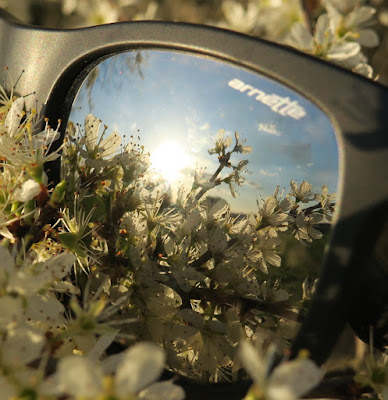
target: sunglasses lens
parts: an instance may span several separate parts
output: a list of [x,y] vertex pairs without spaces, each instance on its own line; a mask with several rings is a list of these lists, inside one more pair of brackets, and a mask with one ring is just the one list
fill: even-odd
[[[116,55],[98,64],[85,79],[73,104],[68,130],[74,137],[68,142],[78,147],[82,168],[68,160],[63,163],[63,174],[71,175],[74,189],[88,203],[110,196],[111,207],[121,210],[117,222],[120,233],[116,239],[114,251],[130,259],[132,275],[141,289],[133,299],[133,306],[147,316],[145,324],[151,335],[166,343],[171,340],[181,361],[191,358],[198,368],[209,372],[214,381],[215,369],[232,365],[234,346],[241,336],[251,336],[260,340],[288,343],[308,306],[320,268],[334,210],[338,178],[338,149],[333,126],[327,115],[302,94],[251,70],[209,58],[168,51],[144,50]],[[140,277],[142,268],[149,270],[150,264],[158,274]],[[226,331],[228,319],[235,322],[239,329]],[[104,217],[97,210],[94,218],[102,223]],[[225,357],[215,355],[221,347]],[[202,343],[214,340],[214,347]],[[124,197],[128,203],[118,205]]]

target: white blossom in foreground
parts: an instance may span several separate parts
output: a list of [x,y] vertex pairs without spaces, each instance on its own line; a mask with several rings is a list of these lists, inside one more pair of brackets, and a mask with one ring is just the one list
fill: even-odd
[[246,8],[239,2],[231,0],[225,0],[221,5],[221,9],[224,15],[226,22],[228,28],[239,31],[248,33],[253,30],[257,22],[259,15],[259,9],[257,4],[252,2],[248,3]]
[[375,47],[379,45],[379,38],[376,32],[372,29],[369,26],[376,13],[376,9],[369,6],[360,6],[359,4],[355,4],[352,9],[346,12],[341,9],[341,5],[339,2],[335,2],[331,0],[325,0],[325,7],[336,29],[336,34],[339,36],[346,36],[355,40],[365,47]]
[[343,12],[339,6],[338,2],[332,2],[328,0],[325,3],[327,13],[322,14],[318,17],[313,35],[303,23],[295,23],[290,30],[286,43],[301,50],[336,63],[355,72],[371,77],[373,73],[372,69],[367,63],[367,59],[361,50],[361,46],[370,47],[375,47],[379,44],[379,39],[375,31],[367,27],[375,13],[375,8],[363,6],[359,7],[355,5],[351,11]]
[[[155,399],[176,400],[184,399],[183,389],[175,385],[171,381],[155,382],[159,377],[165,364],[165,356],[163,350],[155,345],[147,343],[140,343],[135,345],[121,355],[117,368],[113,377],[104,371],[104,362],[100,367],[93,361],[86,357],[70,356],[61,360],[55,378],[58,384],[57,390],[70,398],[94,399],[100,396],[111,396],[116,399],[138,399],[151,400]],[[105,361],[107,371],[111,368],[108,357]]]
[[319,382],[322,376],[321,372],[314,362],[307,358],[298,358],[294,360],[281,363],[271,372],[273,352],[270,349],[265,357],[251,344],[243,341],[240,345],[240,350],[239,354],[244,367],[253,380],[254,383],[245,399],[248,400],[297,400],[316,386]]

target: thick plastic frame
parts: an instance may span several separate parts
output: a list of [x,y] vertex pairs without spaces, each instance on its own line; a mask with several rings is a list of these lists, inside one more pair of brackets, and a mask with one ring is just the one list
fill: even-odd
[[319,364],[325,361],[348,319],[353,300],[358,296],[364,296],[363,286],[372,272],[367,267],[367,262],[387,215],[388,199],[388,90],[379,84],[338,67],[289,48],[240,34],[216,28],[179,23],[157,22],[140,22],[120,23],[73,30],[55,30],[23,25],[5,12],[0,10],[0,68],[8,67],[13,77],[21,75],[17,85],[17,92],[24,95],[34,92],[46,115],[53,121],[60,118],[65,126],[76,93],[90,69],[103,59],[119,52],[141,49],[161,49],[185,52],[221,60],[251,70],[275,80],[300,93],[313,102],[329,116],[335,129],[339,148],[340,168],[339,195],[337,199],[337,218],[333,226],[331,238],[325,257],[323,270],[310,311],[291,347],[291,356],[295,356],[301,348],[308,349],[313,359]]

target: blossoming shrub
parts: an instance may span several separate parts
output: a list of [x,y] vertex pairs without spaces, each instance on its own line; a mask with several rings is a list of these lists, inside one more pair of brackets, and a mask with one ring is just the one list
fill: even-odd
[[[281,399],[285,392],[294,398],[307,391],[319,381],[322,373],[309,361],[296,360],[277,367],[270,379],[262,356],[254,354],[253,347],[239,343],[248,341],[265,350],[272,343],[277,343],[280,354],[287,346],[297,328],[313,289],[302,273],[298,284],[287,267],[282,264],[293,241],[301,249],[326,236],[319,229],[329,224],[334,213],[335,198],[324,184],[317,194],[309,183],[291,181],[288,192],[276,186],[272,195],[257,201],[257,212],[234,214],[224,199],[212,196],[212,188],[225,184],[236,197],[235,186],[243,184],[247,160],[234,161],[235,153],[246,154],[252,150],[236,132],[233,138],[220,131],[209,153],[218,158],[218,167],[209,178],[197,171],[190,189],[181,188],[174,199],[162,180],[156,180],[149,167],[149,155],[144,147],[132,141],[122,150],[120,137],[116,132],[104,138],[106,130],[95,116],[88,114],[82,131],[69,122],[65,140],[58,150],[50,151],[51,145],[60,135],[46,121],[43,131],[36,131],[37,114],[34,110],[24,111],[24,98],[10,97],[0,88],[0,155],[1,159],[0,218],[0,398],[70,398],[155,399],[183,399],[184,392],[170,380],[155,383],[164,367],[189,378],[207,382],[236,381],[244,376],[241,362],[256,383],[248,398]],[[45,172],[45,162],[57,160],[61,151],[62,181],[50,190]],[[302,385],[294,382],[299,370],[311,377]]]

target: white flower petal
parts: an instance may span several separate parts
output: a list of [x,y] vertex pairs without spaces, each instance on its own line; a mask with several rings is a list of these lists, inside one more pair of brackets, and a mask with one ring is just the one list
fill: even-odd
[[257,6],[253,3],[249,3],[246,11],[241,3],[230,0],[225,0],[221,7],[224,15],[227,22],[233,29],[247,32],[251,30],[254,26],[257,20],[258,12]]
[[368,21],[373,17],[376,12],[376,9],[372,7],[368,6],[361,6],[363,7],[358,7],[356,8],[346,16],[345,21],[346,26],[352,27],[356,27],[361,25]]
[[119,147],[121,143],[121,136],[116,132],[114,132],[110,134],[108,138],[104,139],[99,145],[99,149],[103,149],[101,154],[100,155],[101,158],[107,157],[115,153]]
[[322,14],[317,20],[315,36],[315,40],[320,46],[324,46],[326,43],[330,43],[332,40],[333,34],[331,29],[330,28],[330,20],[327,14]]
[[55,256],[45,262],[39,266],[39,277],[43,282],[47,283],[64,278],[70,271],[76,259],[75,255],[68,253],[62,253]]
[[2,280],[3,273],[10,274],[14,273],[15,269],[15,263],[13,258],[5,247],[1,246],[0,247],[0,280],[1,283],[3,279]]
[[24,326],[20,326],[8,332],[7,337],[2,346],[2,356],[7,364],[16,365],[25,365],[37,359],[41,354],[45,341],[43,334],[39,332]]
[[276,267],[280,267],[281,265],[281,257],[277,254],[272,251],[267,250],[263,251],[263,252],[265,260],[266,261],[270,264]]
[[334,4],[330,0],[327,0],[323,3],[325,3],[325,7],[328,15],[331,22],[334,26],[338,26],[342,18],[342,14],[338,11]]
[[379,16],[379,22],[386,27],[388,27],[388,9],[384,9],[380,11]]
[[93,362],[86,358],[77,356],[69,356],[60,360],[57,373],[58,381],[61,389],[63,393],[73,396],[77,398],[83,397],[88,398],[96,398],[101,394],[102,390],[103,375],[100,369]]
[[181,387],[176,385],[169,381],[165,382],[158,382],[153,384],[149,387],[145,389],[140,392],[138,398],[141,400],[158,400],[162,399],[165,400],[183,400],[185,397],[185,392]]
[[44,284],[37,276],[33,276],[29,273],[24,271],[16,271],[16,273],[12,274],[9,279],[8,284],[8,291],[16,292],[21,295],[31,295],[35,293],[41,289]]
[[218,219],[222,217],[226,212],[229,208],[229,206],[227,202],[223,199],[218,199],[215,204],[211,206],[211,207],[208,214],[212,216],[214,217],[212,218]]
[[165,363],[165,356],[163,350],[158,346],[148,343],[140,343],[135,345],[127,351],[125,353],[124,357],[117,370],[115,381],[115,388],[118,395],[122,396],[134,394],[159,378]]
[[373,68],[369,65],[365,63],[359,63],[361,64],[357,64],[353,69],[353,71],[369,78],[372,78],[373,74]]
[[6,296],[0,297],[0,328],[8,328],[16,323],[20,322],[22,319],[22,299],[18,297],[17,298]]
[[49,325],[55,325],[62,324],[66,322],[64,315],[65,309],[62,303],[57,299],[53,296],[45,295],[36,295],[27,297],[27,305],[24,312],[25,317],[33,321],[40,321]]
[[58,131],[51,128],[48,128],[43,131],[33,136],[33,141],[36,143],[36,147],[42,147],[52,144],[52,143],[60,138],[60,134]]
[[0,376],[0,400],[8,400],[13,398],[17,398],[18,393],[16,388],[8,382],[4,376]]
[[221,227],[216,227],[209,235],[209,241],[208,246],[212,253],[215,254],[222,254],[226,249],[228,244],[226,235],[222,229]]
[[263,359],[258,355],[258,351],[253,345],[246,341],[242,341],[240,344],[239,353],[240,358],[244,367],[250,376],[257,385],[262,388],[264,384],[265,378],[265,370],[266,368]]
[[99,130],[100,129],[101,121],[97,118],[91,114],[88,114],[85,119],[84,125],[85,135],[85,142],[86,148],[90,151],[94,149],[95,148]]
[[65,16],[72,14],[76,9],[78,1],[79,0],[63,0],[62,3],[62,11]]
[[328,59],[332,60],[341,61],[347,59],[356,55],[360,52],[361,48],[359,43],[355,42],[347,42],[339,44],[334,44],[330,49],[327,55]]
[[185,308],[178,311],[177,315],[179,315],[184,321],[188,322],[198,329],[202,329],[204,326],[205,322],[203,316],[197,312],[191,309]]
[[24,102],[24,98],[23,97],[19,97],[13,102],[5,120],[5,126],[7,129],[8,136],[12,138],[17,133],[20,123],[20,121],[23,115]]
[[360,37],[359,35],[358,41],[362,46],[369,47],[377,47],[379,44],[379,38],[377,34],[374,30],[370,29],[364,29],[359,32]]
[[64,292],[70,294],[75,294],[79,295],[81,293],[80,288],[67,281],[54,281],[53,283],[52,281],[51,287],[57,292]]
[[88,358],[91,360],[98,360],[105,351],[113,342],[117,335],[119,331],[115,331],[111,334],[106,334],[100,337],[90,352],[89,351]]
[[274,370],[268,381],[267,394],[267,400],[294,400],[298,399],[317,385],[322,377],[322,374],[318,366],[312,361],[308,359],[297,359],[279,365]]

